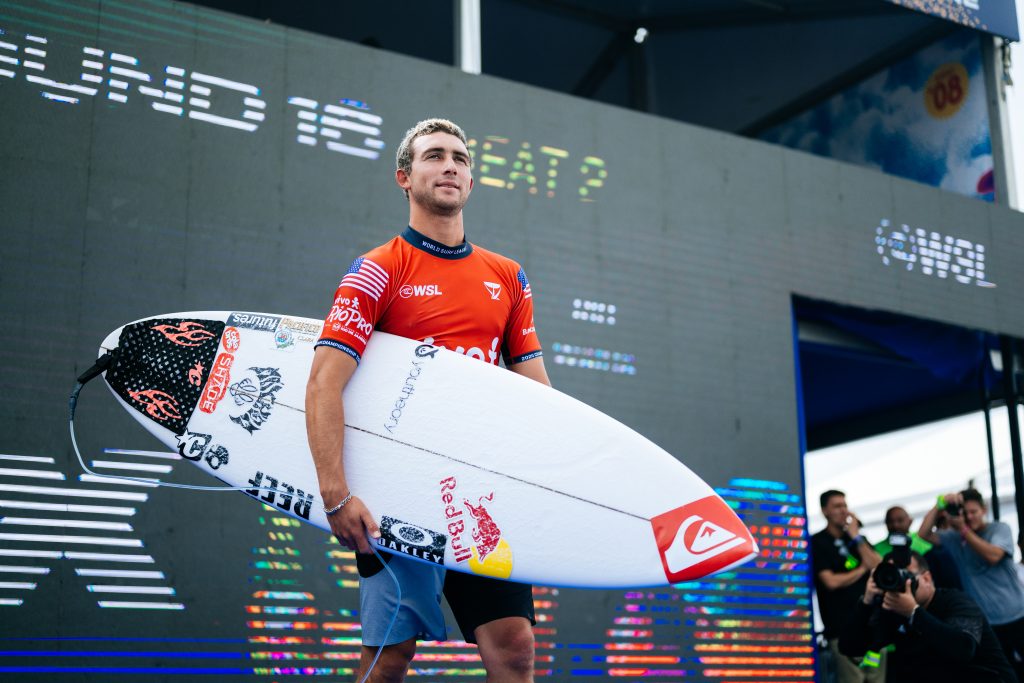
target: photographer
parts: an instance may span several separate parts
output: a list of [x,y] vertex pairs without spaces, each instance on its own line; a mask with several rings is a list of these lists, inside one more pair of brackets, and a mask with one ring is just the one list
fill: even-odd
[[[1002,522],[986,522],[986,508],[981,494],[972,488],[958,493],[951,493],[939,496],[937,504],[924,517],[920,532],[921,537],[948,550],[959,568],[965,591],[976,602],[991,624],[1009,661],[1015,666],[1018,677],[1022,677],[1020,656],[1024,655],[1024,588],[1018,580],[1013,560],[1013,537],[1010,528]],[[949,528],[935,532],[934,527],[940,516],[948,518]]]
[[992,629],[979,608],[968,596],[954,589],[936,588],[923,556],[912,551],[909,563],[905,568],[898,567],[891,553],[873,572],[862,598],[844,627],[839,642],[840,651],[849,656],[861,656],[893,646],[887,656],[886,680],[892,683],[926,681],[1003,682],[1017,681]]
[[831,653],[839,683],[858,682],[868,680],[882,680],[882,671],[861,669],[857,663],[839,653],[837,643],[840,631],[864,591],[869,573],[882,559],[860,533],[860,523],[847,507],[844,493],[830,489],[820,495],[821,510],[827,522],[827,527],[812,536],[811,545],[815,588],[826,640]]

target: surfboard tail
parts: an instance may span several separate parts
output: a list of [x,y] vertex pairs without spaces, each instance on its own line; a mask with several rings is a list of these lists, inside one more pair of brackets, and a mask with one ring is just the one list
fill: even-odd
[[108,385],[130,407],[149,420],[177,435],[183,434],[187,423],[200,400],[202,391],[216,376],[215,358],[225,325],[223,321],[166,317],[147,319],[126,325],[108,336],[101,348],[113,353],[113,361],[105,376]]
[[664,570],[669,583],[677,583],[703,577],[743,563],[753,558],[759,551],[757,544],[748,529],[732,509],[718,495],[711,495],[654,517],[651,522]]

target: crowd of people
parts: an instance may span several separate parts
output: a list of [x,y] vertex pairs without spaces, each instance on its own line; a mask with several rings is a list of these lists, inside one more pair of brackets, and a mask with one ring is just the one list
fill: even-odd
[[1014,562],[1014,540],[1007,524],[989,520],[983,495],[973,489],[939,495],[916,532],[912,530],[913,520],[904,507],[894,506],[885,513],[887,537],[874,545],[861,534],[861,522],[848,508],[844,492],[829,489],[819,497],[827,527],[812,536],[811,549],[813,575],[827,653],[823,658],[825,679],[840,683],[870,681],[941,681],[1002,682],[1024,680],[1024,568]]

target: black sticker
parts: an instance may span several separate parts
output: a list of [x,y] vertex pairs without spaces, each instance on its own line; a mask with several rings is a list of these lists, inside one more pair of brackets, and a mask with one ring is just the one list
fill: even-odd
[[380,523],[380,537],[377,541],[378,545],[384,549],[412,556],[439,565],[443,565],[447,538],[444,534],[390,517],[383,516]]

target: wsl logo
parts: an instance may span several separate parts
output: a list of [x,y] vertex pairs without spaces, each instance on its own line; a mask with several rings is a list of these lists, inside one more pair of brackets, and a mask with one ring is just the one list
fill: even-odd
[[438,284],[418,285],[405,284],[400,288],[399,293],[402,298],[433,296],[442,296],[443,293]]
[[670,582],[676,583],[704,576],[737,564],[757,553],[757,547],[747,529],[730,508],[718,496],[710,496],[653,518],[652,525],[666,575]]

